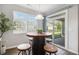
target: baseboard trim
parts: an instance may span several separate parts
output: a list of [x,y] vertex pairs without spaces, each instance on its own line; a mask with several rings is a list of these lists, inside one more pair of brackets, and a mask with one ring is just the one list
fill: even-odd
[[75,54],[78,55],[78,53],[74,51],[63,47],[57,44],[51,43],[58,47],[64,50]]
[[18,45],[15,46],[7,47],[6,50],[9,49],[16,48],[17,46]]

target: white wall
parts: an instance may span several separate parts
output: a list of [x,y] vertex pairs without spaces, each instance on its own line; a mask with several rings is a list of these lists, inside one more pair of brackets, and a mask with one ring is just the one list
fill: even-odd
[[[26,44],[28,41],[26,34],[27,33],[19,34],[15,34],[11,31],[10,31],[4,35],[4,38],[6,42],[6,46],[7,48],[11,48],[16,46],[20,44],[25,42]],[[35,14],[35,11],[28,9],[25,8],[20,6],[14,5],[10,5],[12,4],[8,5],[0,5],[2,7],[0,11],[1,11],[6,14],[6,16],[10,18],[12,21],[13,19],[13,11],[20,11],[26,13]]]
[[[55,16],[59,14],[60,14],[64,11],[66,12],[65,15],[66,19],[65,17],[65,49],[74,53],[78,54],[78,50],[79,52],[78,47],[78,42],[79,44],[78,39],[79,39],[78,36],[78,23],[79,25],[78,20],[79,20],[78,17],[79,14],[78,13],[79,8],[78,10],[78,5],[74,5],[71,7],[66,9],[66,10],[62,10],[53,14],[48,16],[49,17],[56,18],[51,16],[53,15],[54,16]],[[57,18],[59,16],[55,17]]]
[[2,12],[4,12],[7,16],[13,20],[13,13],[14,11],[18,11],[31,14],[34,15],[38,14],[37,13],[36,11],[23,7],[19,6],[15,4],[9,4],[11,5],[7,4],[3,4],[2,7]]
[[68,48],[73,51],[77,53],[78,53],[78,6],[76,5],[77,6],[73,6],[71,9],[70,7],[68,11],[69,11],[68,19],[69,17],[69,28],[68,26],[69,30],[69,41],[68,39],[69,44]]
[[2,5],[0,5],[0,13],[2,10]]
[[26,34],[22,33],[24,34],[15,34],[11,31],[9,31],[9,32],[5,34],[3,39],[5,39],[7,49],[15,47],[20,44],[24,43],[28,43],[29,42],[27,37]]

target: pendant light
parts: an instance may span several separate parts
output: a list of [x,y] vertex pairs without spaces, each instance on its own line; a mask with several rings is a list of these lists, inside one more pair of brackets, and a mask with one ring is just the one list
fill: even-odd
[[45,18],[43,16],[40,12],[40,3],[39,6],[39,13],[35,18],[38,20],[43,20]]

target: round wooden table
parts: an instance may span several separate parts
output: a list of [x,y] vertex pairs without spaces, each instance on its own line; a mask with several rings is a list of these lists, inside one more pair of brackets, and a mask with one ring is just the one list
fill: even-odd
[[26,36],[33,37],[32,48],[32,54],[35,55],[44,55],[45,53],[44,48],[43,50],[45,43],[45,37],[48,37],[52,35],[53,34],[48,32],[38,33],[34,32],[30,32],[26,34],[28,35]]

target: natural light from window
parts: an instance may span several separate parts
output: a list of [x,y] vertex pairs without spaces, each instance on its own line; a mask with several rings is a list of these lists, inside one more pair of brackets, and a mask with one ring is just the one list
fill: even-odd
[[13,16],[14,14],[14,26],[15,30],[12,31],[15,33],[24,33],[34,31],[36,31],[36,23],[37,23],[35,18],[36,17],[27,13],[20,12],[14,11]]

